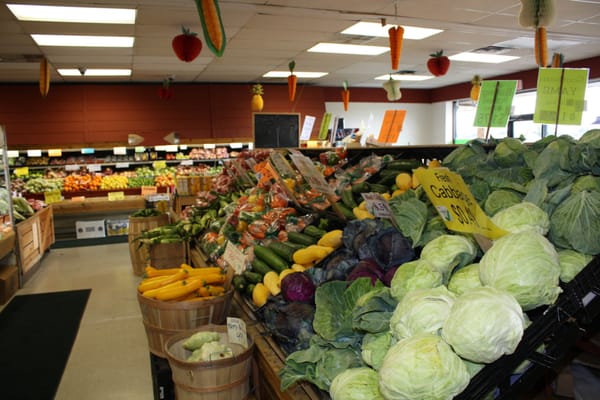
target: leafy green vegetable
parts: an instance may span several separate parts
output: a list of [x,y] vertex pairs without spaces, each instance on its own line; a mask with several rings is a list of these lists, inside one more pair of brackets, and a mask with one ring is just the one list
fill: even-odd
[[455,271],[451,276],[447,286],[450,291],[458,295],[460,295],[474,288],[483,286],[479,277],[479,263],[474,263],[463,267]]
[[478,363],[491,363],[505,354],[512,354],[521,340],[525,327],[525,320],[520,305],[513,296],[502,290],[487,286],[475,288],[458,297],[455,301],[443,326],[441,336],[454,350],[462,358]]
[[523,195],[520,193],[511,190],[503,189],[492,191],[486,199],[484,205],[484,209],[485,213],[489,216],[494,216],[497,212],[509,207],[522,201]]
[[401,301],[404,296],[411,291],[417,289],[433,288],[443,284],[443,277],[441,272],[429,261],[422,259],[418,259],[403,264],[397,269],[391,282],[390,293],[397,301]]
[[492,222],[501,229],[512,233],[516,233],[529,230],[533,230],[543,235],[549,231],[550,221],[548,214],[543,210],[534,204],[527,202],[520,202],[500,211],[491,218]]
[[413,245],[419,242],[426,226],[428,214],[427,205],[422,201],[416,198],[412,198],[405,200],[401,200],[394,198],[389,201],[389,205],[397,225],[403,235],[411,239]]
[[455,267],[459,268],[472,262],[477,254],[478,249],[473,240],[465,236],[458,234],[446,234],[438,237],[430,241],[423,247],[420,258],[429,262],[441,272],[445,283],[446,283]]
[[519,165],[523,162],[523,154],[526,152],[527,148],[519,139],[507,137],[501,140],[497,145],[493,154],[493,159],[496,164],[501,167],[509,167]]
[[469,383],[470,377],[464,362],[439,336],[430,334],[418,334],[394,344],[389,350],[379,371],[379,384],[380,390],[386,400],[412,400],[417,399],[440,400],[447,400],[462,392]]
[[378,284],[378,288],[370,291],[362,295],[357,301],[352,311],[352,326],[354,330],[361,332],[366,332],[375,333],[389,331],[390,318],[398,302],[392,297],[390,288],[386,287],[380,287]]
[[566,249],[558,252],[559,257],[560,269],[560,280],[563,282],[569,282],[591,262],[593,258],[593,256],[581,253],[574,250]]
[[366,333],[362,340],[361,351],[362,361],[374,369],[379,370],[383,362],[384,357],[389,349],[395,341],[391,332],[387,330],[386,332],[372,333]]
[[549,238],[561,248],[572,249],[586,254],[595,255],[600,253],[600,240],[598,240],[597,233],[600,232],[600,192],[595,191],[591,192],[585,190],[573,193],[558,205],[550,217],[550,227]]
[[525,312],[540,306],[554,303],[561,292],[559,285],[560,268],[558,254],[551,242],[542,235],[532,230],[518,233],[510,233],[495,241],[492,246],[482,257],[479,263],[480,267],[480,278],[483,286],[490,286],[506,291],[514,296]]
[[332,400],[384,400],[379,390],[379,381],[377,372],[371,368],[363,367],[358,368],[352,368],[342,372],[335,377],[330,388],[330,393]]

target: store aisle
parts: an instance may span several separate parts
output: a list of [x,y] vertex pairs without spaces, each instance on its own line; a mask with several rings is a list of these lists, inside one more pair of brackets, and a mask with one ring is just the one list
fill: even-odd
[[25,294],[91,288],[92,290],[69,360],[55,400],[147,400],[153,398],[148,346],[137,299],[135,288],[140,279],[132,273],[127,243],[50,250],[44,258],[40,268],[17,294]]

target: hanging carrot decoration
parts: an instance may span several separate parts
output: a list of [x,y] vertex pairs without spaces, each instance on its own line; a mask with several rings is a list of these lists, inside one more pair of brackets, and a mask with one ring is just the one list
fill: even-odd
[[471,81],[472,86],[470,92],[470,97],[473,102],[477,102],[479,98],[482,84],[482,80],[480,76],[479,75],[475,75]]
[[196,0],[197,9],[200,17],[206,44],[209,49],[219,58],[223,55],[226,45],[226,37],[220,11],[219,5],[217,0]]
[[49,91],[50,83],[50,66],[47,59],[44,56],[40,62],[40,67],[39,86],[42,97],[46,97]]
[[399,26],[389,28],[388,32],[392,70],[397,70],[399,67],[401,55],[403,41],[404,27]]
[[343,89],[341,92],[342,102],[343,100],[344,111],[348,111],[349,104],[350,98],[350,92],[348,87],[348,83],[345,79],[343,82]]
[[288,83],[288,88],[289,98],[290,102],[293,102],[295,98],[297,83],[297,77],[294,73],[295,63],[296,62],[292,60],[288,65],[290,72],[290,74],[287,79]]
[[532,27],[535,29],[534,46],[534,52],[536,64],[540,67],[546,67],[548,64],[548,56],[547,37],[546,26],[550,25],[553,21],[555,16],[555,8],[553,0],[521,0],[521,8],[519,16],[519,23],[524,27]]
[[561,53],[554,53],[552,59],[551,67],[554,68],[561,68],[563,67],[564,59],[564,55]]

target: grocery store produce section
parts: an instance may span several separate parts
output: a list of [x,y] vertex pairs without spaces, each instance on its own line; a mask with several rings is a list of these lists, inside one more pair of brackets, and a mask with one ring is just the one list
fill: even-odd
[[[433,399],[515,399],[531,390],[548,371],[564,363],[574,343],[598,331],[600,308],[596,297],[600,294],[599,258],[600,204],[600,130],[589,131],[576,141],[567,136],[550,136],[529,145],[511,137],[484,143],[476,140],[460,146],[246,150],[229,154],[216,166],[142,167],[126,174],[104,173],[74,184],[74,175],[18,182],[26,199],[30,190],[53,191],[119,190],[152,183],[141,179],[154,174],[152,185],[178,188],[177,177],[211,172],[207,186],[184,186],[194,201],[173,209],[170,223],[145,230],[132,239],[149,248],[150,266],[142,272],[138,289],[139,300],[184,308],[234,293],[231,313],[246,321],[262,377],[255,390],[265,398],[304,399],[347,399],[359,393],[368,399],[422,399],[425,393]],[[153,249],[175,245],[183,260],[175,265],[154,265]],[[135,217],[161,214],[150,206]],[[162,349],[150,349],[162,358]]]

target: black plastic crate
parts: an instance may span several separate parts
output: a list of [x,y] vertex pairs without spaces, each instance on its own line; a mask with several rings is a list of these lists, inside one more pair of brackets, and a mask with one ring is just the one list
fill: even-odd
[[570,303],[563,306],[568,309],[571,314],[575,316],[580,324],[585,325],[590,325],[600,314],[600,256],[597,256],[570,282],[563,287],[563,293],[561,297],[564,301]]
[[151,371],[153,387],[154,400],[175,400],[175,391],[172,379],[172,372],[168,362],[168,360],[157,356],[151,353],[150,356]]

